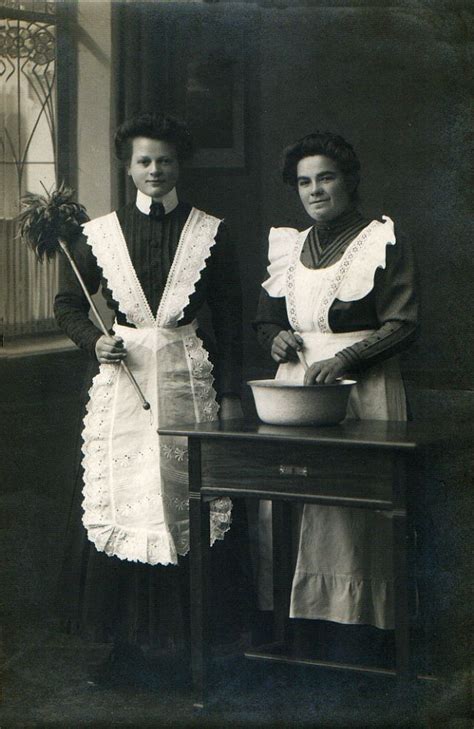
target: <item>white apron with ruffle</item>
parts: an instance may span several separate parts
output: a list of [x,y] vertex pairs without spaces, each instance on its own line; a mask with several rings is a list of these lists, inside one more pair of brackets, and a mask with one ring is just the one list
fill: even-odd
[[[121,312],[137,328],[115,325],[114,332],[123,338],[127,349],[127,362],[151,407],[150,411],[144,411],[134,389],[122,368],[114,364],[102,364],[92,384],[83,433],[84,498],[83,503],[83,521],[89,538],[98,550],[121,559],[151,564],[176,564],[180,555],[185,555],[189,549],[187,446],[186,438],[157,436],[158,424],[212,421],[218,418],[211,364],[196,331],[196,322],[177,327],[212,248],[220,221],[193,207],[184,226],[156,317],[152,313],[132,264],[125,239],[116,214],[112,213],[87,223],[84,232]],[[231,501],[224,498],[211,502],[211,542],[221,538],[231,525]]]
[[[291,595],[290,617],[328,620],[343,623],[366,623],[382,628],[393,628],[393,583],[390,515],[383,512],[368,512],[358,509],[313,505],[304,505],[299,529],[298,554]],[[385,218],[385,222],[372,221],[347,248],[341,259],[331,266],[321,269],[307,269],[300,261],[301,249],[309,231],[299,233],[290,229],[272,229],[270,236],[270,277],[263,285],[272,296],[285,296],[290,324],[303,338],[305,355],[308,363],[332,357],[340,350],[364,339],[370,332],[332,333],[328,321],[329,311],[334,300],[351,301],[362,299],[372,290],[376,268],[385,267],[386,246],[396,244],[392,220]],[[347,417],[360,419],[406,419],[405,394],[397,360],[392,358],[357,376],[357,384],[352,390],[348,405]],[[271,586],[271,502],[262,502],[260,507],[261,563],[260,605],[264,609],[271,608],[270,590]],[[299,362],[281,364],[275,377],[296,382],[303,382],[304,370]]]

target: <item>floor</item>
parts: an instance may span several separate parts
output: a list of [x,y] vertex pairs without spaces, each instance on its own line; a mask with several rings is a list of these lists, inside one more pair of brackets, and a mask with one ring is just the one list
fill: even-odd
[[153,727],[311,727],[341,729],[397,728],[410,729],[472,729],[466,717],[466,697],[457,698],[457,706],[443,707],[439,700],[441,689],[439,684],[420,683],[410,688],[398,687],[393,680],[351,675],[340,672],[258,663],[236,654],[215,657],[212,694],[206,714],[198,714],[192,707],[192,689],[163,686],[159,675],[155,676],[155,685],[147,689],[120,688],[108,689],[99,688],[90,681],[89,667],[104,658],[106,646],[87,644],[78,638],[60,634],[55,627],[30,623],[15,626],[4,633],[3,702],[0,711],[0,727],[13,727]]

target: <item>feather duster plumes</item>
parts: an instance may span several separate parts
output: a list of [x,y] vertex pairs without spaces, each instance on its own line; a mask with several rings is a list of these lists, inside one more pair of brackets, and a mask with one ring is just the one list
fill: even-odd
[[85,207],[73,200],[74,191],[62,184],[57,189],[49,192],[45,189],[45,195],[29,193],[22,198],[22,209],[17,218],[19,225],[18,237],[33,250],[38,260],[42,262],[44,258],[50,259],[54,257],[59,248],[59,238],[70,244],[80,234],[82,225],[89,220]]

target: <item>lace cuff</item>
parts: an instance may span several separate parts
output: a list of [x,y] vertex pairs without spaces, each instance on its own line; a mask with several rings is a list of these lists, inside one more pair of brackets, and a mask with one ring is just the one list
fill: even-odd
[[292,251],[294,243],[300,234],[298,230],[291,228],[280,227],[282,228],[271,228],[269,234],[269,251],[268,255],[270,263],[267,269],[269,277],[261,286],[273,297],[284,297],[286,293],[286,281],[285,277],[286,269],[289,263],[289,257]]

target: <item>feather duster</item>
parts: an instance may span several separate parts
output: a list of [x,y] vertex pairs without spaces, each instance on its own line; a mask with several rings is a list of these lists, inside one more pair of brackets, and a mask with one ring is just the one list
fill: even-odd
[[[73,200],[74,191],[62,184],[56,190],[48,192],[45,188],[45,195],[29,193],[22,198],[22,209],[17,218],[18,224],[18,238],[34,251],[37,260],[42,263],[45,258],[49,260],[53,259],[59,250],[63,252],[72,268],[103,333],[108,336],[109,332],[86,286],[79,270],[71,254],[69,246],[77,239],[81,232],[81,226],[89,220],[85,207]],[[122,360],[120,364],[136,391],[143,409],[148,410],[150,407],[127,364]]]
[[20,239],[32,249],[40,263],[45,258],[52,259],[58,251],[60,239],[68,243],[73,242],[81,232],[81,226],[89,220],[85,207],[73,200],[73,191],[62,183],[57,190],[49,192],[45,189],[45,195],[29,193],[22,198],[22,209],[17,218],[19,226],[18,234]]

